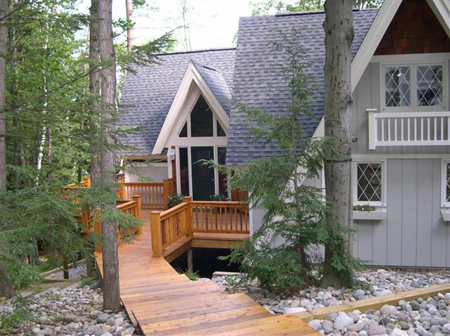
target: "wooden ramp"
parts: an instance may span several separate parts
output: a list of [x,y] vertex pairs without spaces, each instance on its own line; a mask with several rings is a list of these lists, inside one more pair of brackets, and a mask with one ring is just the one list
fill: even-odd
[[[139,325],[145,335],[277,335],[320,335],[299,318],[295,316],[273,316],[257,303],[244,294],[225,294],[219,286],[213,283],[203,283],[190,281],[186,276],[178,274],[165,259],[152,257],[149,221],[149,211],[142,211],[143,218],[146,223],[139,238],[131,244],[123,244],[119,246],[120,280],[121,298],[127,312],[133,322]],[[100,271],[102,267],[101,254],[96,254]]]

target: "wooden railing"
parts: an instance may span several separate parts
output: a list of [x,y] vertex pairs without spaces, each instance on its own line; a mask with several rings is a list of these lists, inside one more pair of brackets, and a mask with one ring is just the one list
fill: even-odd
[[190,198],[185,198],[185,202],[165,211],[153,211],[151,214],[151,229],[153,256],[157,257],[162,256],[162,251],[179,240],[184,237],[192,237],[192,216],[190,204]]
[[435,112],[431,111],[423,112],[393,112],[377,113],[376,109],[368,109],[369,130],[369,149],[376,149],[377,146],[450,146],[450,112]]
[[249,234],[249,211],[248,204],[237,202],[191,201],[191,197],[185,197],[182,203],[170,209],[163,211],[152,211],[151,216],[151,231],[153,255],[156,257],[164,256],[164,249],[186,238],[192,239],[193,233],[197,232],[208,233]]
[[129,182],[121,183],[122,189],[118,191],[118,197],[125,200],[130,199],[135,195],[141,195],[141,205],[147,207],[160,207],[164,208],[167,207],[168,201],[169,196],[173,193],[173,184],[171,179],[167,179],[160,183],[151,183]]
[[222,233],[249,233],[249,215],[248,204],[244,204],[239,202],[204,201],[192,201],[193,229],[194,232]]

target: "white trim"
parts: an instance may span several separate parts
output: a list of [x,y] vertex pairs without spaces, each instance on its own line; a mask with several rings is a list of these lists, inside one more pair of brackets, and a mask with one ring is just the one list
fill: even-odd
[[446,0],[427,0],[427,2],[441,24],[441,25],[449,36],[450,36],[450,3]]
[[[185,74],[166,118],[157,140],[153,149],[152,154],[158,154],[162,152],[165,147],[167,147],[167,141],[173,133],[184,104],[188,99],[188,95],[189,91],[194,84],[199,90],[212,110],[213,114],[217,115],[226,133],[228,133],[229,117],[201,75],[192,61],[189,64]],[[188,136],[190,136],[190,127],[188,127]],[[182,126],[184,125],[184,120]]]
[[421,54],[409,54],[387,55],[375,55],[371,58],[370,63],[387,63],[397,65],[404,65],[402,64],[409,65],[406,63],[431,63],[438,62],[436,63],[448,61],[450,58],[450,53],[429,53]]
[[402,0],[389,0],[384,2],[364,39],[355,57],[352,62],[351,75],[352,92],[354,91],[377,48],[396,13],[402,2]]
[[324,117],[322,117],[312,137],[312,139],[316,138],[319,139],[323,138],[325,134],[324,123]]
[[443,159],[448,158],[450,154],[352,154],[352,160],[357,162],[369,160],[373,161],[377,160],[394,159]]
[[385,220],[387,217],[387,209],[385,208],[377,208],[376,210],[370,211],[361,211],[353,210],[353,219],[356,220]]
[[[352,187],[353,201],[353,205],[366,205],[378,207],[387,207],[387,190],[386,186],[387,176],[387,165],[385,159],[365,159],[363,160],[353,160],[352,165],[352,170],[351,174],[352,178]],[[382,176],[381,175],[382,191],[382,198],[381,202],[377,202],[357,201],[357,165],[366,163],[377,163],[381,164]]]
[[449,208],[450,206],[450,201],[447,201],[447,194],[446,196],[447,188],[446,182],[447,178],[447,164],[450,164],[450,159],[448,159],[448,155],[446,160],[444,159],[442,160],[441,171],[441,207],[445,208]]

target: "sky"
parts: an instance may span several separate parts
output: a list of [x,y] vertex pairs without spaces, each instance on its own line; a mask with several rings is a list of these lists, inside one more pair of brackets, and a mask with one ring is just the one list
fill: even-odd
[[[239,17],[251,15],[252,7],[249,0],[186,0],[190,8],[189,14],[190,30],[191,49],[194,50],[229,47],[233,46],[233,38],[237,32],[238,28]],[[156,9],[137,9],[135,12],[135,40],[136,44],[141,44],[150,39],[155,38],[182,25],[180,0],[146,0]],[[125,9],[125,0],[113,0],[113,15],[114,19],[125,18],[126,14]],[[87,10],[90,0],[84,0],[82,4],[82,10]],[[180,44],[175,47],[176,51],[184,50],[184,46]],[[178,30],[177,34],[182,34],[182,30]]]

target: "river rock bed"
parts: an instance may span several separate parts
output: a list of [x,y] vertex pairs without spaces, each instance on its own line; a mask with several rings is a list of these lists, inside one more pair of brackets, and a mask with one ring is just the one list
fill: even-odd
[[[113,313],[109,311],[102,311],[102,307],[103,299],[101,289],[95,284],[81,288],[78,284],[64,288],[52,288],[44,292],[37,295],[32,295],[26,298],[24,308],[30,312],[31,320],[12,330],[12,335],[17,335],[54,336],[59,335],[88,336],[127,336],[136,335],[136,330],[127,317],[125,311],[121,311],[117,313]],[[15,305],[10,301],[5,305],[0,307],[0,319],[6,314],[13,314]]]
[[[86,271],[86,262],[85,264],[84,262],[79,264],[75,267],[70,268],[69,271],[69,279],[74,280],[79,280],[86,277],[87,272]],[[62,269],[61,271],[53,273],[47,276],[46,278],[52,280],[60,280],[64,279],[64,275]]]
[[239,276],[214,278],[213,281],[229,292],[244,292],[266,308],[270,312],[274,314],[285,314],[298,313],[354,301],[383,296],[395,293],[412,290],[429,286],[442,284],[450,282],[450,271],[437,271],[429,272],[409,271],[401,270],[370,269],[357,273],[358,282],[366,284],[359,289],[337,289],[330,287],[325,289],[313,287],[304,290],[300,290],[298,294],[285,298],[280,297],[267,291],[258,288],[256,284],[244,286],[240,284]]
[[404,335],[415,336],[447,335],[450,334],[450,293],[428,298],[427,300],[419,299],[415,301],[406,302],[402,300],[398,302],[398,306],[385,305],[379,311],[372,310],[362,313],[356,310],[348,314],[341,312],[328,315],[325,320],[313,320],[308,323],[322,335],[339,335],[362,336],[387,335],[400,336]]

